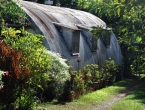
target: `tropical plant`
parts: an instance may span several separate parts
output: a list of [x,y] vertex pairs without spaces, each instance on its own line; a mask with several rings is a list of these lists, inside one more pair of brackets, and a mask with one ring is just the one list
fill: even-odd
[[30,88],[26,89],[22,89],[20,96],[16,98],[16,100],[10,105],[13,106],[14,109],[18,109],[29,110],[33,110],[34,105],[37,99],[35,98],[34,94],[34,90]]
[[86,89],[91,87],[92,83],[94,83],[92,82],[97,80],[96,77],[95,77],[98,71],[98,65],[96,64],[87,64],[89,65],[85,65],[82,70],[82,74],[84,77],[85,87]]
[[13,24],[17,24],[26,25],[28,21],[27,20],[27,16],[26,14],[21,7],[20,2],[19,4],[19,0],[0,0],[0,9],[4,11],[0,11],[0,20],[3,19],[4,19],[5,25],[6,23],[9,24],[7,23]]
[[[4,79],[4,85],[8,85],[9,86],[4,86],[4,90],[6,91],[4,96],[7,95],[7,98],[5,96],[5,99],[9,98],[12,97],[11,101],[9,100],[8,107],[8,109],[11,103],[16,101],[16,102],[13,106],[17,103],[23,92],[23,91],[31,89],[32,92],[27,93],[25,92],[23,93],[30,94],[27,96],[32,96],[37,95],[41,100],[43,92],[49,88],[49,86],[53,85],[55,94],[56,96],[62,93],[63,89],[64,82],[70,78],[68,71],[69,66],[65,63],[65,59],[62,59],[60,55],[58,54],[53,53],[49,51],[43,46],[42,42],[43,36],[39,35],[34,35],[25,31],[24,28],[20,30],[16,30],[12,28],[9,28],[3,27],[1,35],[5,38],[1,40],[0,47],[1,56],[0,59],[0,66],[2,70],[6,70],[10,71],[10,75],[11,76],[6,79]],[[13,90],[13,95],[10,96],[12,93],[8,93],[6,87],[10,87],[11,91]],[[9,59],[12,62],[8,63]]]
[[[14,108],[11,105],[11,103],[15,101],[17,97],[19,97],[20,94],[22,90],[20,89],[28,87],[27,86],[26,81],[28,81],[29,75],[29,69],[27,65],[25,63],[25,58],[22,57],[22,52],[11,48],[6,44],[2,41],[1,40],[0,47],[0,69],[4,71],[6,71],[4,76],[2,78],[3,85],[4,85],[0,95],[1,95],[0,103],[2,103],[6,106],[2,106],[6,108],[3,109],[11,109],[11,107]],[[19,66],[20,64],[24,66],[21,67]],[[24,63],[21,63],[22,62]]]
[[[143,0],[139,1],[135,0],[107,0],[103,1],[101,0],[97,0],[95,1],[90,1],[89,8],[88,7],[87,11],[97,16],[106,22],[106,24],[114,29],[114,32],[118,38],[121,45],[122,50],[122,54],[124,58],[124,70],[125,72],[130,73],[130,64],[131,66],[133,62],[130,60],[128,60],[132,58],[132,52],[133,54],[136,48],[131,44],[138,43],[143,43],[145,42],[144,35],[144,26],[145,26],[143,22],[145,21],[145,17],[144,10],[145,10],[144,5],[145,2]],[[127,74],[129,75],[131,74]]]
[[[88,64],[86,65],[78,70],[79,71],[71,71],[72,76],[73,74],[72,78],[74,79],[73,83],[73,87],[75,87],[71,90],[78,91],[80,89],[82,90],[80,91],[90,92],[90,88],[91,89],[94,82],[99,82],[99,81],[101,77],[101,75],[97,64]],[[81,89],[82,88],[84,89]]]
[[94,37],[98,40],[102,35],[102,33],[103,27],[99,26],[97,27],[91,27],[93,28],[89,31],[93,34],[93,38]]
[[103,78],[106,80],[108,80],[112,77],[116,77],[116,73],[118,72],[118,66],[116,65],[115,64],[114,60],[108,59],[107,61],[106,59],[105,65],[102,67],[102,71],[101,71],[103,74]]
[[55,4],[60,3],[60,6],[63,7],[73,8],[77,8],[77,4],[78,2],[77,1],[79,0],[68,0],[70,1],[66,0],[55,0],[53,5],[57,5]]
[[59,97],[62,93],[63,95],[63,91],[65,83],[67,80],[70,80],[70,75],[68,69],[69,71],[69,67],[66,63],[66,59],[63,59],[60,54],[52,53],[54,52],[47,51],[47,52],[49,55],[51,59],[51,67],[48,72],[48,74],[55,82],[54,84],[56,96]]
[[[143,74],[145,73],[145,68],[144,70],[145,66],[145,62],[144,64],[145,60],[144,56],[145,58],[144,52],[144,48],[143,48],[139,49],[135,52],[134,52],[133,56],[134,54],[134,60],[132,57],[133,62],[130,66],[132,74],[134,75],[138,75]],[[139,48],[141,47],[137,47]]]
[[82,78],[81,74],[77,74],[75,78],[74,77],[74,81],[73,84],[74,82],[73,89],[75,91],[83,92],[85,88],[84,85],[84,80]]

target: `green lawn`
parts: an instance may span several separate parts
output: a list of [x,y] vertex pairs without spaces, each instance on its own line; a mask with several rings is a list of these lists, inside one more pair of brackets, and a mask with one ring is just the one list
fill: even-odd
[[126,97],[124,98],[120,101],[112,106],[109,110],[145,110],[145,86],[141,87],[130,94]]
[[[49,103],[44,103],[39,105],[38,107],[44,107],[48,109],[49,110],[73,110],[71,109],[76,110],[91,110],[106,100],[107,100],[112,97],[111,96],[116,94],[124,90],[129,87],[130,87],[136,83],[140,81],[134,80],[125,80],[118,82],[113,85],[96,91],[91,93],[86,94],[82,96],[78,99],[76,99],[72,102],[62,103],[63,104],[57,103],[57,101],[55,100]],[[36,109],[38,109],[37,107]]]

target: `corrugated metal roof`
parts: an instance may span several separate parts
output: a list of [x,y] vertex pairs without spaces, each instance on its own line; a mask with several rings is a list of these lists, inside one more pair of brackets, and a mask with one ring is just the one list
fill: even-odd
[[[37,32],[41,32],[45,37],[47,45],[51,51],[58,53],[59,53],[65,58],[70,60],[72,65],[73,65],[74,69],[78,69],[77,57],[79,56],[73,56],[70,54],[70,50],[68,49],[67,44],[72,45],[70,43],[72,39],[73,35],[79,35],[75,33],[75,31],[80,30],[80,35],[79,47],[79,52],[82,62],[81,60],[80,66],[85,66],[83,65],[94,63],[98,63],[100,66],[104,63],[107,58],[114,58],[119,65],[121,62],[121,51],[118,43],[113,33],[111,43],[115,42],[116,43],[110,45],[115,47],[111,48],[106,48],[103,43],[99,40],[98,41],[98,47],[99,47],[97,52],[92,52],[85,38],[81,32],[81,30],[86,31],[86,36],[90,37],[90,35],[87,31],[92,27],[97,26],[101,26],[105,28],[106,28],[106,23],[99,18],[89,13],[82,11],[68,8],[52,6],[25,1],[21,1],[21,3],[23,10],[27,13],[34,25],[32,27],[36,29],[36,33]],[[60,30],[56,27],[60,25]],[[118,54],[114,52],[115,51],[119,52]],[[89,41],[91,44],[91,37]],[[113,51],[113,54],[109,53]],[[67,42],[68,39],[68,43],[65,42]]]

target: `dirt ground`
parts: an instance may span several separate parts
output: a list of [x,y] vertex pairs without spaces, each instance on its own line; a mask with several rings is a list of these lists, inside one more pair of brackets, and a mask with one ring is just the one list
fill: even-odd
[[108,110],[111,106],[119,101],[126,96],[131,93],[136,89],[140,87],[145,83],[141,82],[137,84],[136,83],[133,87],[132,85],[132,88],[129,88],[125,90],[120,93],[118,93],[118,94],[114,96],[110,99],[104,102],[100,105],[93,109],[94,110]]

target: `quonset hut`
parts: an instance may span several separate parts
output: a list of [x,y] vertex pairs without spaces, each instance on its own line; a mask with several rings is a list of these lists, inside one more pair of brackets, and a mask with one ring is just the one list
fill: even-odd
[[99,38],[98,40],[94,40],[91,33],[89,31],[92,27],[101,26],[106,29],[106,23],[99,18],[89,13],[83,11],[77,10],[61,7],[52,6],[25,1],[21,1],[22,9],[26,12],[30,19],[31,25],[31,29],[27,29],[35,33],[39,34],[43,34],[45,37],[44,44],[47,48],[53,52],[61,54],[63,58],[68,59],[75,70],[76,69],[78,68],[78,64],[77,59],[79,57],[81,58],[80,67],[81,67],[87,64],[98,64],[100,67],[106,62],[104,61],[110,58],[114,60],[117,65],[121,65],[122,61],[122,58],[120,46],[115,36],[112,31],[112,33],[109,39],[109,46],[106,46],[104,42]]

